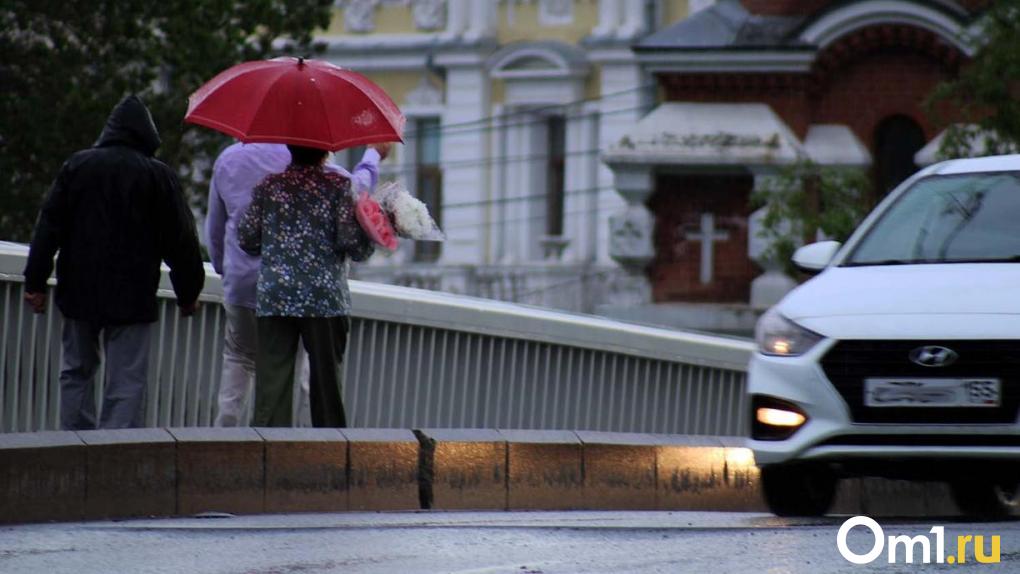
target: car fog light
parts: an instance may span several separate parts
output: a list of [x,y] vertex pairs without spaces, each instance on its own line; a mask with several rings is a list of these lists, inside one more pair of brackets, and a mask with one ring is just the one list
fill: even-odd
[[778,427],[801,427],[806,421],[806,417],[800,413],[782,409],[762,407],[757,409],[756,415],[758,422],[766,425]]
[[786,440],[791,437],[807,424],[808,416],[799,406],[789,401],[766,395],[751,395],[751,436],[753,440],[774,441]]

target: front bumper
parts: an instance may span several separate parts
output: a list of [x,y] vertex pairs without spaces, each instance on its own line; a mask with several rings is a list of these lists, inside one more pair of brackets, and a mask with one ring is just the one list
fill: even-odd
[[748,446],[753,450],[757,464],[763,466],[802,460],[837,462],[855,459],[944,459],[1020,460],[1020,424],[970,425],[863,424],[853,422],[849,406],[826,376],[820,361],[838,341],[826,339],[801,357],[773,357],[756,354],[751,359],[748,375],[748,393],[781,399],[795,404],[808,416],[808,421],[787,440],[748,440]]

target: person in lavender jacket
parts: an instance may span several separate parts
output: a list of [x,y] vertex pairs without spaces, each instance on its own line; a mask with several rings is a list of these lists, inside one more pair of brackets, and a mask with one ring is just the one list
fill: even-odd
[[[222,276],[226,324],[216,426],[246,426],[247,405],[253,390],[257,341],[255,309],[256,305],[256,288],[261,258],[245,253],[239,246],[237,234],[238,223],[250,204],[253,190],[266,176],[283,172],[291,162],[291,154],[284,144],[235,143],[224,150],[214,164],[205,229],[209,254],[215,271]],[[367,148],[361,161],[351,173],[331,163],[326,168],[349,178],[354,188],[373,191],[378,179],[378,163],[388,155],[390,144],[379,144]]]

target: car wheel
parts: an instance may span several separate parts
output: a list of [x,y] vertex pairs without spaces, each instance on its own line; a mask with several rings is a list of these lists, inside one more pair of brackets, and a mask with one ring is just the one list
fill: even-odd
[[1020,506],[1020,481],[1015,479],[1009,480],[1002,480],[975,478],[954,480],[950,484],[950,489],[954,500],[962,513],[966,516],[974,518],[997,520],[1006,519],[1013,515]]
[[827,467],[816,465],[797,465],[774,465],[761,468],[761,481],[764,497],[770,511],[778,516],[790,517],[801,516],[821,516],[827,513],[833,503],[836,492],[837,478]]

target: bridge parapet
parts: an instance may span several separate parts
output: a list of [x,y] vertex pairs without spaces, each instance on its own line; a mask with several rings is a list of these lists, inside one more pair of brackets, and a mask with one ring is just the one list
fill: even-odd
[[[745,434],[744,370],[753,346],[744,340],[656,328],[514,304],[401,287],[352,281],[352,331],[345,369],[345,399],[352,426],[372,428],[514,428],[741,436]],[[178,316],[166,272],[161,283],[159,321],[154,333],[146,411],[147,427],[210,426],[215,416],[223,337],[222,284],[210,268],[198,315],[185,320]],[[46,314],[34,315],[22,302],[26,247],[0,243],[0,433],[57,429],[58,411],[61,317],[51,301]],[[98,373],[95,398],[100,402],[103,372]]]

